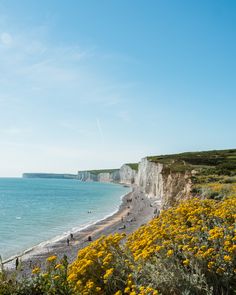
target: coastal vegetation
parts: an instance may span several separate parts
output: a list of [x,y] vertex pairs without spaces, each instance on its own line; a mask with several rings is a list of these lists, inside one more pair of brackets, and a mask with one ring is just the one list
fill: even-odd
[[138,294],[162,295],[177,294],[235,294],[236,286],[236,230],[235,226],[236,214],[236,195],[232,194],[222,200],[196,198],[183,202],[177,206],[163,211],[159,217],[155,218],[146,225],[141,226],[137,231],[127,237],[122,233],[100,238],[78,252],[78,258],[69,266],[65,257],[59,262],[56,256],[49,257],[47,261],[48,266],[46,271],[42,271],[37,267],[32,270],[32,278],[17,282],[12,275],[8,276],[2,271],[0,285],[0,294],[8,295],[21,294],[99,294],[114,294],[118,295],[127,294],[133,295]]
[[236,211],[236,197],[230,197],[222,201],[193,199],[182,203],[178,206],[162,212],[160,216],[130,235],[123,246],[121,240],[125,237],[117,234],[113,236],[103,237],[79,252],[77,260],[70,266],[68,279],[76,292],[84,294],[139,294],[232,294],[236,288],[236,261],[235,257],[236,251],[235,225]]
[[166,172],[180,172],[185,173],[194,170],[202,175],[223,175],[236,176],[236,149],[230,149],[228,150],[219,150],[196,152],[188,152],[177,154],[154,156],[148,157],[148,160],[152,162],[164,164],[164,168]]
[[136,163],[126,163],[128,164],[124,164],[128,166],[133,170],[138,171],[138,165],[140,164]]

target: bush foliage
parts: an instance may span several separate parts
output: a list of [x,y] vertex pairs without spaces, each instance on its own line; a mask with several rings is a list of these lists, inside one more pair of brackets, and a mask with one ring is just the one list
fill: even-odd
[[210,295],[235,294],[236,286],[236,230],[235,226],[236,212],[236,194],[223,200],[201,200],[197,198],[183,202],[178,206],[164,211],[156,218],[146,225],[142,226],[135,232],[126,238],[122,233],[100,238],[78,252],[78,257],[69,267],[65,257],[61,262],[54,256],[49,257],[47,261],[48,266],[45,272],[36,267],[32,272],[32,277],[24,281],[17,282],[13,277],[8,278],[3,271],[0,282],[0,294],[8,295],[31,294],[38,295],[49,294],[82,294],[86,295],[103,294],[113,294],[117,295],[128,294],[132,295],[141,294],[157,295],[204,294]]

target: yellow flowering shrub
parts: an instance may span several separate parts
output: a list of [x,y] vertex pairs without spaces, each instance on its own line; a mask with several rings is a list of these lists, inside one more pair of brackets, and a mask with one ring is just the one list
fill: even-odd
[[[65,256],[60,262],[56,256],[52,256],[47,259],[47,272],[42,272],[38,266],[32,270],[32,279],[27,283],[17,285],[18,292],[9,286],[10,293],[2,293],[14,295],[23,294],[57,295],[55,294],[82,295],[177,295],[187,294],[196,295],[235,295],[236,284],[236,196],[232,196],[220,201],[208,199],[202,200],[196,198],[183,202],[177,206],[163,211],[160,215],[147,224],[142,226],[125,240],[125,234],[116,234],[107,237],[103,236],[78,252],[77,258],[69,267]],[[3,287],[6,281],[0,279],[0,292]]]
[[126,236],[118,234],[107,237],[103,236],[99,239],[95,241],[85,248],[79,251],[77,259],[70,265],[68,275],[68,281],[73,287],[75,294],[80,292],[83,294],[113,294],[117,291],[119,291],[118,286],[120,286],[124,289],[126,284],[127,274],[131,272],[131,269],[126,256],[120,243],[120,241]]
[[175,264],[181,266],[184,271],[191,273],[195,273],[198,268],[207,280],[210,285],[213,280],[215,285],[220,285],[223,290],[229,288],[236,288],[236,278],[235,274],[236,270],[236,239],[235,235],[236,231],[235,223],[236,217],[236,196],[231,196],[222,201],[193,199],[182,203],[177,207],[166,210],[157,218],[152,220],[148,225],[143,226],[129,237],[127,245],[132,253],[136,262],[143,265],[147,261],[152,261],[152,258],[159,259],[159,264],[165,261],[169,264]]
[[[182,294],[181,283],[171,287],[171,281],[186,281],[187,276],[191,275],[186,290],[191,289],[191,294],[195,294],[204,287],[207,291],[201,294],[214,294],[215,290],[219,287],[228,292],[235,286],[236,274],[236,263],[235,259],[236,249],[235,227],[236,211],[236,197],[230,197],[222,201],[193,199],[183,202],[179,206],[163,211],[159,217],[154,219],[148,224],[141,227],[128,237],[127,241],[123,246],[120,241],[125,237],[117,234],[113,236],[103,237],[92,243],[87,247],[79,251],[77,260],[70,266],[68,280],[75,292],[83,294],[157,294],[158,290],[163,294]],[[165,284],[168,276],[173,276],[169,282],[169,287]],[[164,272],[166,278],[160,279]],[[179,293],[174,289],[179,287]]]
[[46,271],[42,272],[39,267],[35,267],[32,271],[32,277],[28,284],[30,288],[32,293],[18,293],[21,294],[46,294],[50,295],[63,294],[72,294],[70,287],[67,280],[67,271],[68,265],[66,256],[59,262],[57,256],[53,255],[46,259],[47,263],[47,267]]

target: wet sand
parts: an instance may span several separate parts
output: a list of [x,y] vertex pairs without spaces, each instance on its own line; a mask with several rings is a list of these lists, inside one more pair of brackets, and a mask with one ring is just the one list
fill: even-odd
[[[159,210],[159,204],[157,200],[148,198],[138,187],[133,187],[133,191],[124,196],[119,209],[115,214],[84,229],[73,233],[73,240],[70,236],[62,238],[56,241],[47,243],[43,246],[36,246],[26,252],[20,256],[18,256],[20,261],[20,273],[23,277],[31,274],[32,270],[35,266],[39,266],[44,270],[46,258],[52,255],[57,255],[60,260],[66,254],[70,263],[77,257],[78,250],[89,244],[88,237],[90,236],[93,241],[103,235],[107,235],[115,233],[124,233],[128,234],[134,231],[143,224],[144,224],[153,218],[156,210]],[[13,260],[4,262],[4,268],[10,270],[15,268],[15,259],[11,259]],[[67,240],[69,238],[69,246]]]

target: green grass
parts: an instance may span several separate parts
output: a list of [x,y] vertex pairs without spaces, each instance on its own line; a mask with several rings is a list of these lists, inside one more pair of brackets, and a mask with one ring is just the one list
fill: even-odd
[[217,150],[198,152],[189,152],[177,154],[167,155],[154,156],[148,157],[148,160],[156,163],[160,163],[165,164],[164,170],[167,172],[178,172],[182,173],[193,170],[201,171],[201,174],[206,175],[216,174],[217,175],[227,175],[232,176],[236,175],[236,149],[231,149],[227,150]]
[[127,167],[128,166],[132,169],[136,171],[138,171],[138,165],[140,164],[136,163],[126,163]]

